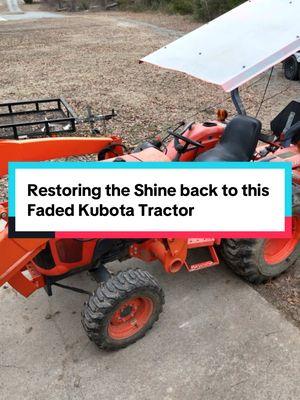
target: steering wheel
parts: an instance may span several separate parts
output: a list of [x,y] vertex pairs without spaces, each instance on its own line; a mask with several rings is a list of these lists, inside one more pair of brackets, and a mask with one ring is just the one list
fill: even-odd
[[[174,137],[174,144],[175,148],[179,153],[183,153],[186,151],[194,150],[197,148],[204,148],[204,145],[185,136],[183,135],[186,131],[190,130],[194,122],[189,122],[191,123],[186,124],[182,121],[177,127],[173,129],[171,128],[168,129],[168,133],[169,135]],[[193,148],[189,149],[188,148],[189,145],[195,146]],[[183,127],[178,133],[177,131],[183,126]],[[181,144],[180,141],[182,141],[186,144]]]

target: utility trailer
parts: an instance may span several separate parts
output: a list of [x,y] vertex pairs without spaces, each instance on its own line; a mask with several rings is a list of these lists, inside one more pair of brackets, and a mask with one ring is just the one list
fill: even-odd
[[[101,152],[102,148],[113,142],[118,144],[121,140],[117,137],[105,138],[99,136],[100,130],[94,126],[96,123],[102,121],[108,121],[117,115],[114,110],[107,114],[93,114],[91,107],[87,107],[87,117],[79,117],[67,101],[62,97],[55,98],[11,101],[0,104],[0,176],[7,174],[9,161],[39,161]],[[78,124],[89,124],[92,136],[87,137],[83,136],[79,137],[75,135]]]
[[296,81],[300,79],[300,51],[299,51],[287,58],[283,63],[283,68],[284,74],[286,79]]
[[15,140],[31,138],[42,136],[49,136],[62,133],[74,133],[76,130],[76,119],[78,118],[75,112],[65,99],[61,97],[59,98],[40,99],[15,101],[0,103],[0,139],[15,139]]

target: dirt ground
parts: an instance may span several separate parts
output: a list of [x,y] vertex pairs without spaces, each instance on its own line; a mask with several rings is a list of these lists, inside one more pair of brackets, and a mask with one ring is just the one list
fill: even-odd
[[[135,142],[144,137],[157,132],[164,133],[167,127],[183,119],[202,120],[212,116],[214,108],[205,113],[200,110],[223,101],[229,96],[216,87],[182,74],[157,68],[150,65],[139,65],[138,59],[200,25],[187,18],[162,15],[110,12],[112,13],[82,13],[55,20],[7,22],[0,24],[1,44],[1,52],[0,69],[6,72],[0,76],[1,87],[0,100],[55,96],[62,94],[80,114],[84,114],[87,104],[91,105],[95,111],[100,112],[115,108],[120,116],[110,126],[110,130],[117,131],[130,142]],[[260,115],[267,129],[270,116],[275,115],[287,101],[287,98],[295,97],[299,83],[284,81],[280,65],[275,72],[267,97],[280,93],[274,105],[274,99],[267,101]],[[248,111],[253,112],[257,109],[264,87],[265,79],[251,83],[252,87],[244,90],[244,99]],[[230,99],[221,104],[233,112]]]
[[[185,17],[170,16],[146,13],[140,14],[132,13],[111,12],[107,13],[82,13],[67,15],[64,19],[36,21],[7,22],[0,24],[1,49],[0,73],[0,102],[10,100],[64,96],[80,115],[84,115],[87,104],[97,112],[105,112],[114,107],[118,114],[117,118],[107,126],[108,132],[117,132],[131,145],[150,135],[164,133],[168,127],[183,119],[190,121],[201,121],[211,118],[218,106],[226,107],[233,114],[233,109],[227,94],[215,87],[179,73],[159,69],[149,65],[139,65],[138,60],[184,33],[196,28],[199,24]],[[275,281],[256,288],[264,297],[273,303],[300,326],[300,273],[294,268]],[[284,79],[280,64],[275,69],[273,78],[266,96],[266,100],[259,116],[264,125],[264,129],[268,131],[270,120],[291,100],[299,97],[300,82],[289,82]],[[255,115],[262,96],[268,76],[268,73],[243,87],[241,93],[249,114]],[[7,197],[7,182],[3,179],[0,183],[0,200]]]

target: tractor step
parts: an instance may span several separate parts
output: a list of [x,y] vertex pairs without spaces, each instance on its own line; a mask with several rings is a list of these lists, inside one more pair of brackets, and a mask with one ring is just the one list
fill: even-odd
[[[219,259],[216,251],[214,245],[205,245],[201,246],[192,243],[196,245],[192,247],[189,246],[190,250],[189,250],[187,259],[185,263],[185,266],[188,271],[191,272],[219,265]],[[199,247],[203,247],[200,251],[196,251]],[[196,239],[189,239],[195,241]],[[199,239],[199,240],[203,241],[203,239]],[[209,239],[205,239],[208,241]]]
[[213,246],[216,241],[216,239],[212,238],[192,238],[188,239],[188,249],[203,247]]

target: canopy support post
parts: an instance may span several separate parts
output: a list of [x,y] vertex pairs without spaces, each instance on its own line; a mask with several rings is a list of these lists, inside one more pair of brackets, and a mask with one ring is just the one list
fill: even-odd
[[245,108],[242,101],[240,97],[239,90],[237,87],[236,89],[232,90],[231,93],[231,97],[234,105],[238,113],[238,114],[243,115],[247,115],[246,112]]

